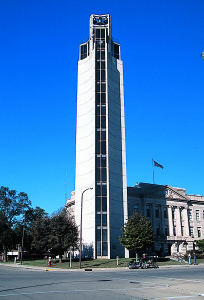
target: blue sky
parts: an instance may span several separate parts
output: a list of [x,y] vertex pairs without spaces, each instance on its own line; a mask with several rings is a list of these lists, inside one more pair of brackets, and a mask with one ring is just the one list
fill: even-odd
[[54,0],[0,0],[0,103],[1,107],[0,128],[1,139],[0,156],[0,185],[27,193],[34,207],[39,206],[52,213],[65,204],[65,193],[69,196],[74,187],[75,165],[76,101],[78,47],[80,42],[88,40],[89,18],[90,14],[110,13],[112,20],[112,36],[120,41],[122,59],[124,63],[124,80],[126,127],[127,173],[127,186],[133,186],[137,182],[153,182],[152,158],[164,166],[164,170],[155,167],[155,183],[186,188],[187,193],[204,195],[204,158],[203,114],[204,108],[204,62],[201,57],[204,47],[204,0],[185,0],[174,1],[170,0],[82,1]]

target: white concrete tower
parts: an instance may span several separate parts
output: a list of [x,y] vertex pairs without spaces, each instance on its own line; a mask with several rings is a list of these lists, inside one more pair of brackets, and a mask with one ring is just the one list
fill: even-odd
[[[120,244],[119,237],[121,234],[121,229],[127,219],[127,193],[126,170],[125,129],[124,104],[123,79],[123,63],[120,58],[120,45],[111,39],[111,19],[109,14],[104,15],[90,15],[89,40],[85,43],[81,44],[79,48],[78,74],[77,97],[77,122],[76,145],[75,202],[75,215],[77,224],[80,225],[81,215],[81,197],[83,192],[82,236],[83,250],[82,255],[93,256],[95,258],[115,258],[117,255],[121,257],[125,257],[125,250]],[[94,190],[89,190],[82,192],[91,186]]]

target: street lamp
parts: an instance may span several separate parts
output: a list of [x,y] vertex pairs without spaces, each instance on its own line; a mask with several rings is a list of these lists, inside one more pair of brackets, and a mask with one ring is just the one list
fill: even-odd
[[25,219],[26,211],[24,214],[24,219],[22,233],[21,249],[21,255],[20,264],[22,265],[23,251],[24,238],[24,234],[25,228],[24,230],[25,224]]
[[92,190],[93,188],[94,187],[90,187],[86,189],[82,192],[81,199],[81,212],[80,227],[80,246],[79,261],[79,269],[81,269],[81,262],[82,246],[82,218],[83,202],[83,197],[84,193],[88,190]]

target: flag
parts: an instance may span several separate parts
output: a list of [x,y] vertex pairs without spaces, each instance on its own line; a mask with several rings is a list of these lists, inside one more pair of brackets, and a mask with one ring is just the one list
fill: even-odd
[[164,167],[160,164],[153,160],[153,162],[154,166],[159,167],[163,169]]

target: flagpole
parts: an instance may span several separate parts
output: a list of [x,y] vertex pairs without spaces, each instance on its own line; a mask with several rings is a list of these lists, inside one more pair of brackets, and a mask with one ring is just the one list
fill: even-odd
[[153,185],[155,183],[154,180],[154,160],[152,159],[153,172]]

